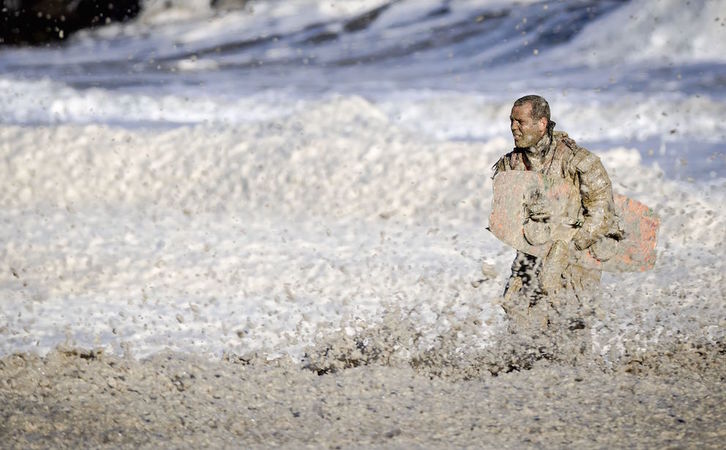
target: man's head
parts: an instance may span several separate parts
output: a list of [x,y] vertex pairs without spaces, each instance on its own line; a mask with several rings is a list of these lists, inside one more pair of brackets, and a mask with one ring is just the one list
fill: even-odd
[[510,117],[511,130],[517,147],[522,148],[532,147],[544,136],[550,124],[550,109],[548,103],[543,97],[536,95],[528,95],[515,100]]

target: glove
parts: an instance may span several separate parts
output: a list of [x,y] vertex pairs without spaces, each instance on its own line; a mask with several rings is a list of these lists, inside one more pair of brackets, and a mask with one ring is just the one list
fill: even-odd
[[588,248],[594,244],[598,240],[582,229],[579,229],[575,235],[572,240],[575,246],[578,250],[584,250]]

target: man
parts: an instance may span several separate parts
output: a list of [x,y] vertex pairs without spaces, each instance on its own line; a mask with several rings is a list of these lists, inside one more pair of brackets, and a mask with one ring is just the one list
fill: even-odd
[[[576,264],[578,257],[606,236],[617,238],[622,235],[614,209],[611,182],[600,160],[586,149],[580,147],[564,132],[554,131],[555,122],[551,121],[549,105],[545,99],[536,95],[527,95],[515,101],[510,116],[511,128],[515,145],[514,150],[502,157],[493,167],[495,176],[501,172],[511,170],[536,171],[549,178],[571,184],[579,194],[569,200],[567,221],[577,230],[570,242],[555,241],[547,255],[541,259],[518,251],[512,266],[512,273],[505,289],[503,306],[510,316],[527,315],[535,305],[548,311],[539,320],[551,321],[550,309],[577,322],[574,326],[584,325],[581,319],[572,319],[573,314],[579,317],[584,295],[597,290],[601,276],[600,270],[586,269]],[[550,219],[546,201],[540,198],[533,198],[527,209],[529,217],[524,229],[527,240],[543,239],[540,225]]]

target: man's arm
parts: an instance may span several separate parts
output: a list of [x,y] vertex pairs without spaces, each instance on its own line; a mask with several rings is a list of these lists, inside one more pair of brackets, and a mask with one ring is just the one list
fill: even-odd
[[582,200],[583,214],[583,222],[581,227],[575,235],[573,241],[576,247],[581,250],[588,248],[607,233],[611,228],[615,214],[611,182],[605,169],[598,157],[582,148],[575,157],[573,162],[575,170],[580,182],[580,192]]

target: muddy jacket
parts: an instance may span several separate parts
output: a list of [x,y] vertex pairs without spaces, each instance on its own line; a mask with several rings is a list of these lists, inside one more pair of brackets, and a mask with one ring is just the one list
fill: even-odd
[[618,232],[617,219],[615,214],[611,182],[599,158],[587,150],[578,146],[565,132],[554,131],[551,135],[547,135],[534,147],[530,149],[517,148],[505,155],[493,166],[495,174],[508,170],[534,170],[552,179],[559,179],[572,184],[579,192],[579,198],[572,198],[567,209],[571,223],[578,223],[579,229],[572,240],[578,250],[584,250],[604,236]]

